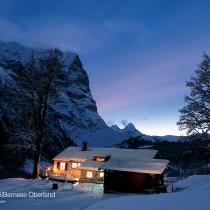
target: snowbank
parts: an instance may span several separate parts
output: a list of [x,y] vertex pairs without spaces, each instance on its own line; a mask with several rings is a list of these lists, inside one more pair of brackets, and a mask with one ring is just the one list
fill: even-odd
[[208,210],[210,209],[210,205],[208,200],[209,196],[209,193],[196,192],[192,193],[184,193],[178,192],[180,193],[175,193],[157,195],[128,196],[112,199],[108,199],[110,200],[100,202],[88,208],[87,210],[117,210],[115,209],[124,210],[131,210],[129,209],[136,210],[200,210],[200,209],[204,210]]
[[118,209],[123,210],[130,210],[128,209],[137,210],[201,210],[199,209],[205,210],[209,210],[210,208],[209,196],[210,192],[210,175],[192,176],[187,178],[180,181],[175,184],[175,188],[181,190],[182,188],[182,191],[171,193],[151,195],[139,195],[125,196],[117,198],[109,199],[98,203],[86,209],[89,210],[114,210]]
[[187,177],[187,178],[180,181],[174,184],[174,186],[175,190],[180,191],[178,190],[191,191],[206,191],[210,192],[210,175],[192,175],[194,176]]

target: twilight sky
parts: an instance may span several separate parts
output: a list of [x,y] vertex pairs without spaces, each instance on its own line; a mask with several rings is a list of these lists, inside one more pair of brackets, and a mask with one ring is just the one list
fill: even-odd
[[97,103],[99,112],[108,124],[119,124],[123,121],[133,122],[140,131],[147,134],[163,135],[168,134],[185,134],[178,131],[176,124],[178,117],[178,111],[183,105],[183,98],[186,93],[185,82],[193,72],[200,61],[203,51],[210,53],[210,1],[180,0],[110,0],[103,1],[93,0],[0,0],[0,39],[4,41],[17,41],[27,46],[38,47],[59,47],[65,50],[70,50],[78,53],[82,60],[83,64],[89,75],[92,93]]

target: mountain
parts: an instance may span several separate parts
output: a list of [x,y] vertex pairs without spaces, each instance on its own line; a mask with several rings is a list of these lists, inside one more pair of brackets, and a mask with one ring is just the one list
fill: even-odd
[[[89,145],[100,146],[108,146],[123,140],[127,137],[122,133],[109,127],[100,116],[97,111],[96,103],[92,96],[89,86],[89,81],[87,73],[84,69],[78,55],[71,52],[64,52],[64,67],[63,71],[66,71],[66,74],[70,81],[69,84],[65,84],[65,81],[59,81],[60,85],[58,95],[55,101],[50,101],[51,111],[53,115],[53,120],[56,122],[50,122],[51,130],[58,139],[63,135],[70,137],[74,142],[80,145],[82,141],[87,141]],[[34,58],[40,58],[46,55],[47,51],[46,49],[34,49],[23,46],[15,42],[0,42],[0,86],[7,86],[7,92],[12,86],[13,88],[17,85],[17,81],[22,79],[24,76],[24,67],[33,52]],[[0,103],[2,104],[6,103],[2,97]]]
[[139,131],[138,131],[132,123],[129,123],[124,127],[123,132],[123,133],[127,134],[128,136],[135,137],[140,136],[143,134]]
[[154,139],[158,139],[164,141],[168,141],[173,142],[171,141],[175,142],[180,140],[181,139],[187,138],[184,136],[178,136],[170,135],[166,135],[164,136],[153,136]]
[[143,134],[142,137],[142,139],[149,141],[165,141],[174,142],[178,141],[182,139],[184,139],[187,137],[183,136],[167,135],[163,136],[149,135]]
[[117,131],[123,135],[125,139],[131,138],[133,137],[142,136],[143,134],[135,128],[135,126],[131,123],[129,123],[122,129],[118,127],[120,126],[116,125],[112,125],[111,128],[116,131]]
[[137,129],[136,128],[133,123],[128,123],[125,127],[121,129],[118,125],[112,125],[111,128],[117,131],[125,136],[125,139],[133,138],[137,137],[141,137],[141,139],[148,141],[171,141],[169,142],[179,141],[181,137],[180,136],[168,135],[163,136],[149,135],[144,134]]
[[[56,138],[57,143],[62,144],[61,140],[64,136],[69,138],[79,145],[84,141],[87,141],[89,145],[96,146],[107,146],[115,144],[132,137],[142,136],[144,139],[153,140],[157,139],[172,140],[176,139],[178,137],[168,136],[162,137],[145,135],[138,131],[132,123],[130,123],[122,129],[115,125],[110,127],[105,123],[98,113],[96,103],[92,96],[89,85],[89,81],[87,73],[84,69],[79,57],[77,54],[70,52],[64,52],[64,56],[63,60],[64,64],[64,70],[70,82],[66,85],[64,80],[60,79],[59,82],[60,85],[56,100],[49,102],[51,109],[51,120],[49,123],[50,131]],[[24,67],[32,54],[32,52],[35,58],[41,58],[46,55],[47,51],[46,49],[34,49],[27,47],[25,47],[15,42],[0,42],[0,87],[6,87],[7,94],[13,94],[15,99],[17,85],[17,81],[23,79],[25,70]],[[0,118],[3,111],[2,107],[6,107],[6,97],[1,96],[0,105]],[[12,109],[8,111],[12,114]]]
[[110,127],[115,130],[117,131],[121,131],[120,127],[117,125],[111,125]]

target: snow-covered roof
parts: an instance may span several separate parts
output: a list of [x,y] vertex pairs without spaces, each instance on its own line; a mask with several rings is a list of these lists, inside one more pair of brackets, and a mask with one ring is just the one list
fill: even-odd
[[162,174],[166,168],[169,162],[168,160],[159,159],[141,160],[143,161],[133,162],[120,160],[112,159],[112,157],[109,161],[105,162],[99,162],[92,160],[88,160],[81,164],[79,168],[80,169],[96,171],[100,170],[104,170],[104,169],[121,171],[134,172],[143,173],[158,174]]
[[87,160],[79,166],[79,169],[89,170],[96,171],[100,170],[105,162],[99,162],[92,160],[94,159],[90,159],[88,160]]
[[[81,169],[98,171],[99,169],[106,170],[104,169],[123,171],[156,174],[162,174],[166,168],[169,162],[168,160],[158,159],[154,159],[158,151],[149,149],[132,149],[110,148],[90,148],[86,151],[82,151],[80,147],[69,147],[56,156],[53,160],[71,161],[75,161],[82,162],[79,168]],[[104,156],[102,157],[110,156],[110,159],[106,162],[98,162],[93,160],[93,156]]]
[[121,171],[134,172],[143,173],[158,174],[162,174],[166,168],[168,166],[169,162],[168,160],[159,159],[155,159],[143,160],[136,162],[130,162],[113,159],[112,159],[109,161],[104,163],[100,168],[103,169],[114,170]]
[[145,149],[131,149],[111,148],[90,148],[89,147],[87,151],[83,151],[82,152],[81,147],[69,147],[55,157],[54,158],[53,160],[59,160],[68,161],[73,160],[77,161],[82,162],[86,161],[88,159],[92,159],[93,156],[102,156],[106,157],[107,156],[111,156],[111,158],[115,158],[123,160],[132,161],[137,161],[145,159],[150,159],[154,158],[158,151],[157,150]]

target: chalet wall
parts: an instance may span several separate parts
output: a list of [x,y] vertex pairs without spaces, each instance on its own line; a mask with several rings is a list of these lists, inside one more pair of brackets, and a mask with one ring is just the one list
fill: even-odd
[[154,188],[161,184],[161,176],[159,175],[155,175],[139,173],[130,172],[126,172],[109,170],[105,170],[104,175],[104,192],[142,192],[150,188]]
[[[54,161],[53,169],[53,173],[56,175],[67,177],[70,176],[68,177],[72,176],[76,178],[80,178],[81,176],[81,170],[77,169],[78,168],[73,168],[71,167],[72,161]],[[59,165],[60,162],[64,162],[66,163],[66,167],[64,171],[62,170],[60,170]]]
[[92,171],[93,176],[91,177],[93,178],[87,178],[87,172],[92,170],[81,170],[81,173],[80,182],[88,182],[99,183],[103,183],[103,178],[100,177],[100,171]]
[[[84,170],[76,168],[72,168],[71,165],[72,161],[54,161],[53,172],[56,175],[66,177],[70,177],[72,176],[79,179],[81,183],[82,182],[88,182],[101,183],[103,182],[103,178],[100,177],[100,171]],[[65,171],[60,170],[59,165],[60,162],[65,162],[67,167],[66,167]],[[87,172],[90,171],[92,172],[92,178],[88,178],[87,176]]]

